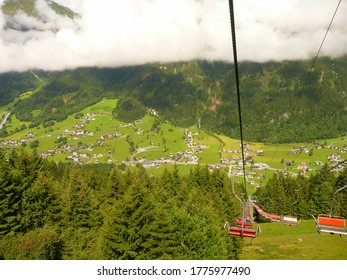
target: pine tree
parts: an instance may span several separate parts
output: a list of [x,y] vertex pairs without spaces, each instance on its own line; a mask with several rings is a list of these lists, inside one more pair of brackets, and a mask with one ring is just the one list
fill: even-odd
[[85,259],[98,258],[100,255],[94,250],[98,250],[98,238],[100,227],[100,220],[102,220],[102,215],[98,208],[100,203],[96,202],[95,209],[93,204],[95,200],[94,195],[94,191],[89,186],[89,176],[87,175],[89,172],[70,166],[66,171],[64,177],[63,175],[61,185],[65,187],[61,191],[62,218],[61,223],[62,236],[65,241],[64,259]]
[[91,191],[88,186],[88,182],[82,171],[74,168],[72,168],[68,174],[63,178],[63,182],[64,188],[62,196],[65,221],[69,226],[76,228],[90,228],[92,220],[91,221],[90,216],[92,211],[90,191]]
[[23,193],[28,190],[36,179],[39,170],[44,168],[44,162],[35,153],[31,155],[23,150],[13,150],[7,157],[3,152],[1,156],[0,172],[2,173],[2,178],[0,188],[1,188],[0,195],[2,199],[0,208],[2,213],[2,222],[0,222],[0,234],[7,234],[11,232],[16,233],[24,230],[23,227]]
[[148,190],[149,186],[146,176],[142,175],[136,170],[132,175],[128,171],[127,180],[132,179],[130,182],[129,187],[121,198],[116,200],[110,213],[106,219],[104,230],[103,252],[104,258],[111,259],[124,259],[131,260],[140,259],[145,255],[144,251],[145,249],[144,242],[146,241],[147,231],[146,227],[153,219],[153,209],[152,202],[150,198]]
[[57,194],[55,190],[55,187],[50,175],[45,172],[40,171],[36,180],[31,187],[24,191],[23,196],[23,216],[22,220],[23,226],[23,230],[26,231],[42,227],[45,225],[53,225],[59,221],[59,214],[61,211],[60,206],[60,202]]
[[[333,212],[337,215],[339,215],[345,217],[347,216],[347,189],[344,189],[340,191],[342,192],[337,193],[335,197],[333,208]],[[336,181],[334,191],[336,191],[341,188],[342,188],[347,185],[347,169],[344,170],[344,171],[340,173]]]
[[332,173],[327,171],[325,166],[322,171],[318,173],[311,177],[309,181],[310,191],[310,199],[309,203],[310,205],[310,209],[314,215],[319,214],[329,214],[331,205],[331,200],[335,183],[335,178]]

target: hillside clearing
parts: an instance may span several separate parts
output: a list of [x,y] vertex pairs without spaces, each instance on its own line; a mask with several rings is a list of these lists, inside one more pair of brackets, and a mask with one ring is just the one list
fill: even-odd
[[303,220],[299,227],[289,227],[285,226],[281,223],[266,223],[260,224],[262,232],[251,243],[249,239],[244,239],[244,247],[240,258],[244,260],[347,260],[347,239],[342,239],[337,235],[322,234],[320,235],[316,232],[314,220]]

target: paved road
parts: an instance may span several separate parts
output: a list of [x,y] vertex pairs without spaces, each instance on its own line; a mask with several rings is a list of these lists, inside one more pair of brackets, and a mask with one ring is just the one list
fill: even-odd
[[10,112],[8,112],[0,123],[0,128],[1,130],[3,126],[6,122],[10,114]]

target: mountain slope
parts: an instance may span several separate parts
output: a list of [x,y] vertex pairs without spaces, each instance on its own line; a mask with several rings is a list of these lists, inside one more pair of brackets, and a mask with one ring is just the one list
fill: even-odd
[[[37,0],[6,0],[5,2],[4,0],[4,5],[2,6],[2,10],[5,15],[12,16],[20,12],[22,12],[29,16],[36,17],[38,18],[40,13],[38,11],[36,6]],[[60,15],[65,16],[72,18],[73,18],[79,15],[68,8],[63,6],[62,6],[55,2],[50,0],[45,0],[51,9]]]
[[10,103],[22,93],[31,90],[35,89],[38,85],[37,80],[32,72],[28,72],[22,73],[10,72],[12,73],[8,73],[0,74],[0,106]]
[[[46,84],[30,97],[19,101],[12,110],[21,121],[30,121],[35,126],[50,120],[63,120],[69,115],[95,103],[104,98],[121,98],[130,96],[141,102],[145,107],[155,109],[161,117],[181,126],[188,126],[198,123],[202,128],[239,138],[239,121],[233,69],[232,65],[221,62],[192,61],[187,63],[157,64],[111,69],[85,68],[47,74]],[[247,140],[269,142],[292,142],[309,141],[321,138],[331,138],[346,133],[347,113],[347,89],[347,57],[337,59],[323,58],[319,59],[312,74],[308,76],[310,61],[287,61],[280,63],[271,62],[263,64],[249,63],[240,63],[241,100],[244,135]]]
[[[5,30],[14,30],[20,32],[27,32],[32,31],[39,32],[48,31],[56,33],[63,25],[69,24],[70,26],[74,26],[73,20],[79,17],[79,15],[68,8],[60,5],[54,1],[46,0],[6,0],[1,8],[4,15],[5,22],[4,27]],[[62,20],[65,16],[68,20]],[[58,17],[61,20],[57,20]],[[5,39],[5,41],[9,39]]]

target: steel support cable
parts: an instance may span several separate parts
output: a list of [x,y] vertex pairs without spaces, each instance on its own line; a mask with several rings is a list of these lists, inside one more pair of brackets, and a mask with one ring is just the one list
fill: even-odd
[[294,107],[295,109],[299,99],[300,99],[307,84],[309,79],[311,76],[313,72],[314,66],[317,60],[325,41],[330,30],[336,15],[339,8],[342,0],[339,0],[339,1],[333,15],[331,20],[328,26],[322,41],[318,50],[313,60],[308,74],[302,87],[300,92],[299,93],[297,101]]
[[[319,48],[313,60],[308,74],[302,87],[295,104],[294,109],[296,108],[300,98],[302,97],[303,93],[304,90],[307,84],[309,79],[311,76],[312,75],[315,64],[321,51],[328,34],[332,26],[333,22],[340,7],[342,0],[339,0],[339,1],[331,19],[321,43]],[[293,160],[295,161],[301,153],[300,151]],[[336,115],[337,110],[334,110],[334,111],[330,117],[332,117],[335,113]]]
[[[306,88],[308,82],[313,72],[314,67],[321,51],[328,34],[330,30],[338,10],[342,1],[343,0],[339,0],[339,1],[333,15],[331,20],[328,26],[324,36],[317,52],[312,62],[308,75],[307,75],[304,83],[299,93],[294,106],[293,108],[293,112],[297,107],[297,103],[298,105],[299,100],[302,96],[305,88]],[[334,110],[330,116],[331,118],[335,113],[336,115],[337,110]],[[293,160],[294,161],[296,160],[301,153],[300,151]],[[343,106],[343,102],[341,102],[339,106],[340,107],[342,107]],[[272,163],[272,159],[271,161],[270,165]],[[277,147],[276,150],[277,152]]]
[[242,117],[241,106],[240,85],[239,79],[238,62],[237,54],[236,39],[235,23],[234,16],[234,7],[233,0],[229,0],[229,5],[230,19],[231,27],[232,45],[233,51],[234,65],[235,71],[236,89],[238,105],[239,123],[240,133],[241,149],[242,159],[242,163],[244,178],[244,183],[246,191],[246,196],[247,194],[247,186],[246,177],[245,162],[244,143],[243,136]]
[[323,172],[323,174],[330,171],[343,164],[347,162],[347,159],[344,160],[332,166],[326,170],[323,170],[322,174]]

